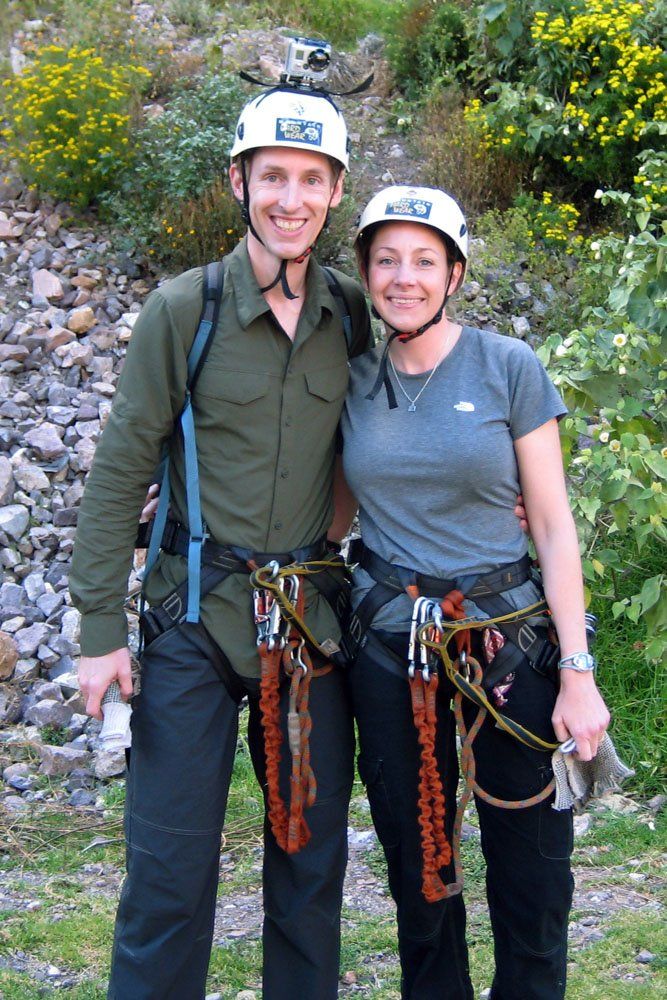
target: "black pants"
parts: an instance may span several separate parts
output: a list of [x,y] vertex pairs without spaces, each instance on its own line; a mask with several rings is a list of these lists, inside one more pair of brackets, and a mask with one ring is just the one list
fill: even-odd
[[[144,653],[142,688],[132,715],[133,738],[126,802],[127,875],[118,908],[109,992],[109,1000],[203,1000],[213,932],[221,835],[237,740],[238,701],[243,691],[243,682],[236,674],[226,687],[217,671],[229,667],[200,627],[184,625],[161,635]],[[354,738],[345,681],[339,670],[312,680],[310,695],[312,762],[318,785],[316,804],[305,812],[312,839],[302,851],[289,856],[278,847],[266,821],[264,862],[263,995],[266,1000],[333,1000],[337,996],[342,890],[347,854],[347,813],[353,773]],[[249,743],[257,779],[265,785],[265,761],[256,682],[249,681]],[[290,759],[285,736],[281,765],[282,793],[288,795]]]
[[[387,859],[390,889],[397,906],[398,932],[403,1000],[471,1000],[474,995],[469,975],[465,930],[466,916],[462,896],[428,904],[421,894],[421,846],[417,816],[419,749],[412,713],[407,676],[398,676],[386,668],[393,660],[385,645],[373,638],[362,651],[351,673],[351,688],[360,741],[359,770],[367,789],[374,823]],[[495,973],[492,1000],[561,1000],[565,995],[567,926],[572,894],[572,879],[569,862],[572,845],[572,813],[553,811],[550,800],[523,810],[502,810],[477,799],[482,846],[487,868],[486,888],[495,946]],[[528,749],[501,731],[488,716],[474,744],[478,784],[493,795],[506,799],[524,799],[543,789],[552,776],[549,755]],[[537,674],[528,665],[518,673],[504,711],[542,737],[554,740],[550,719],[556,694],[552,681]],[[441,681],[438,690],[438,732],[436,752],[445,790],[450,837],[456,805],[455,794],[458,777],[451,684]],[[394,648],[407,649],[407,636],[387,637]],[[444,881],[453,881],[453,868],[443,870]],[[470,706],[465,712],[469,724],[477,710]]]

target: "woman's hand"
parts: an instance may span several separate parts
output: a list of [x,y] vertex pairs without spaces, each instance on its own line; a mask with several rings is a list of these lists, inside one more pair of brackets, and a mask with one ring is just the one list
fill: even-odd
[[560,673],[560,690],[552,716],[552,722],[557,739],[561,744],[571,737],[575,739],[578,758],[583,761],[591,760],[596,754],[598,747],[610,722],[610,715],[605,703],[597,687],[592,673],[581,674],[569,669],[562,669]]
[[140,523],[146,523],[152,520],[155,515],[159,501],[160,483],[153,483],[148,489],[141,514],[140,519]]

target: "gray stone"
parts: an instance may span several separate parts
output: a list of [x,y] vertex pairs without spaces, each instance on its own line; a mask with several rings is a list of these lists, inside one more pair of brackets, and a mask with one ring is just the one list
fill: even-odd
[[69,508],[65,507],[55,511],[53,517],[53,522],[55,527],[77,526],[78,508]]
[[12,465],[8,458],[4,456],[0,456],[0,506],[5,506],[10,502],[13,496],[15,483]]
[[90,754],[85,751],[68,747],[60,747],[44,745],[37,748],[41,759],[40,772],[48,776],[57,776],[66,775],[76,768],[86,767],[90,760]]
[[57,593],[52,590],[48,590],[36,600],[36,604],[46,617],[48,618],[63,606],[64,602],[64,597],[62,593]]
[[29,462],[25,462],[14,469],[14,477],[19,487],[29,493],[34,491],[40,492],[50,489],[51,483],[47,475],[38,465]]
[[48,461],[59,457],[66,452],[66,448],[61,438],[62,430],[55,425],[44,421],[44,423],[25,434],[25,438],[28,444],[44,459]]
[[8,613],[13,613],[21,610],[25,602],[25,593],[22,587],[18,584],[7,583],[0,585],[0,611],[4,616]]
[[[80,613],[75,609],[70,609],[63,616],[61,624],[61,635],[71,643],[75,645],[79,643],[80,625]],[[51,643],[52,647],[55,648],[54,644]]]
[[99,749],[95,755],[93,769],[97,778],[104,779],[116,776],[121,775],[125,772],[126,764],[126,760],[124,750],[105,750]]
[[30,810],[30,806],[28,802],[19,796],[10,795],[0,800],[2,805],[8,812],[17,813],[25,813]]
[[[25,346],[17,344],[2,343],[0,346],[0,363],[4,364],[7,370],[20,370],[21,366],[21,362],[27,358],[30,352]],[[15,368],[11,366],[11,362],[18,363]]]
[[96,799],[96,794],[83,788],[77,788],[71,794],[69,800],[69,804],[74,807],[83,807],[94,806]]
[[22,692],[17,688],[4,684],[0,686],[0,727],[10,726],[18,722],[21,717],[22,711]]
[[46,299],[59,299],[63,297],[64,291],[62,283],[58,277],[47,270],[43,269],[39,269],[34,272],[32,281],[33,293],[33,298]]
[[16,646],[20,657],[25,658],[29,658],[34,656],[39,646],[43,643],[47,643],[50,635],[51,631],[47,625],[40,623],[35,623],[16,632],[15,637]]
[[11,504],[0,509],[0,531],[17,541],[22,537],[28,526],[30,517],[28,508],[18,504]]
[[649,951],[644,949],[639,952],[636,956],[635,961],[640,964],[652,964],[655,960],[655,955]]
[[5,783],[11,787],[21,792],[29,790],[35,783],[37,777],[32,773],[28,764],[20,762],[8,766],[4,768],[2,776]]
[[30,602],[34,604],[41,595],[45,593],[45,584],[43,575],[37,572],[33,572],[26,576],[23,582],[23,586]]
[[78,460],[79,470],[83,472],[91,471],[95,450],[95,443],[89,438],[83,438],[76,443],[74,450],[75,450]]
[[73,714],[72,709],[65,705],[60,701],[53,699],[45,699],[28,709],[25,714],[25,721],[34,724],[40,729],[47,725],[59,727],[65,727],[69,722]]
[[35,679],[39,676],[39,661],[35,658],[22,658],[17,661],[15,669],[15,680],[23,682],[28,682]]
[[51,681],[41,680],[34,685],[31,693],[34,697],[36,701],[44,699],[54,699],[60,701],[64,701],[62,690],[60,685]]
[[511,323],[515,336],[520,339],[524,339],[529,334],[531,329],[529,321],[526,316],[511,316]]
[[70,368],[74,366],[86,367],[92,363],[93,357],[93,350],[91,345],[82,343],[77,341],[54,348],[54,352],[61,360],[61,364],[63,368]]

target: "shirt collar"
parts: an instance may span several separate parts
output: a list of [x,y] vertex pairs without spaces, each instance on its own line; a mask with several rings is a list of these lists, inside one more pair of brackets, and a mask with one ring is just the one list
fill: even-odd
[[[255,276],[249,256],[246,235],[234,249],[228,258],[227,273],[233,285],[238,318],[243,328],[247,328],[258,317],[271,310],[263,296]],[[309,330],[318,325],[324,309],[332,316],[336,311],[336,305],[327,283],[323,270],[311,256],[308,266],[305,299],[298,326],[305,325]]]

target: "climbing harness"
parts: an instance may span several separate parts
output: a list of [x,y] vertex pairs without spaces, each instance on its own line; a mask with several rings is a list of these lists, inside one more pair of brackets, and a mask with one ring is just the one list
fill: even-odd
[[[318,577],[330,570],[343,570],[345,564],[339,555],[319,560],[296,562],[281,567],[276,560],[255,568],[250,576],[258,649],[261,665],[260,706],[265,745],[268,810],[269,823],[277,843],[289,854],[296,852],[308,842],[311,835],[304,816],[304,808],[312,805],[316,799],[317,784],[310,761],[309,738],[312,726],[308,705],[310,685],[313,678],[327,674],[341,654],[337,643],[330,638],[320,643],[309,629],[304,619],[305,601],[304,581],[309,578],[317,587]],[[280,702],[281,670],[289,681],[289,706],[287,718],[288,743],[291,760],[289,807],[285,803],[280,790],[279,769],[283,739],[280,723]],[[325,663],[322,667],[314,667],[311,652]]]
[[[351,616],[348,655],[354,655],[368,635],[381,642],[371,624],[380,608],[403,592],[414,600],[407,654],[407,673],[414,721],[420,746],[418,817],[422,847],[422,893],[430,903],[462,892],[463,880],[460,850],[463,816],[472,792],[493,806],[508,809],[528,808],[545,800],[554,790],[553,780],[537,795],[518,801],[505,801],[489,794],[477,784],[473,743],[488,713],[499,728],[532,749],[551,753],[559,744],[547,742],[499,711],[518,665],[527,662],[540,673],[549,673],[559,657],[547,627],[534,625],[534,618],[549,613],[544,599],[516,611],[502,595],[535,576],[528,557],[485,574],[478,574],[447,581],[388,563],[357,540],[352,546],[350,560],[359,564],[376,581]],[[437,729],[436,696],[441,675],[455,686],[454,712],[461,742],[461,769],[465,787],[456,811],[451,842],[446,839],[444,790],[434,751]],[[471,653],[473,632],[480,632],[482,645],[488,643],[493,657],[485,670]],[[406,677],[405,661],[383,644],[383,665],[393,673]],[[465,725],[462,706],[464,696],[479,708],[469,731]],[[463,603],[467,598],[490,617],[483,619],[470,618]],[[454,881],[446,885],[438,871],[453,860]]]

